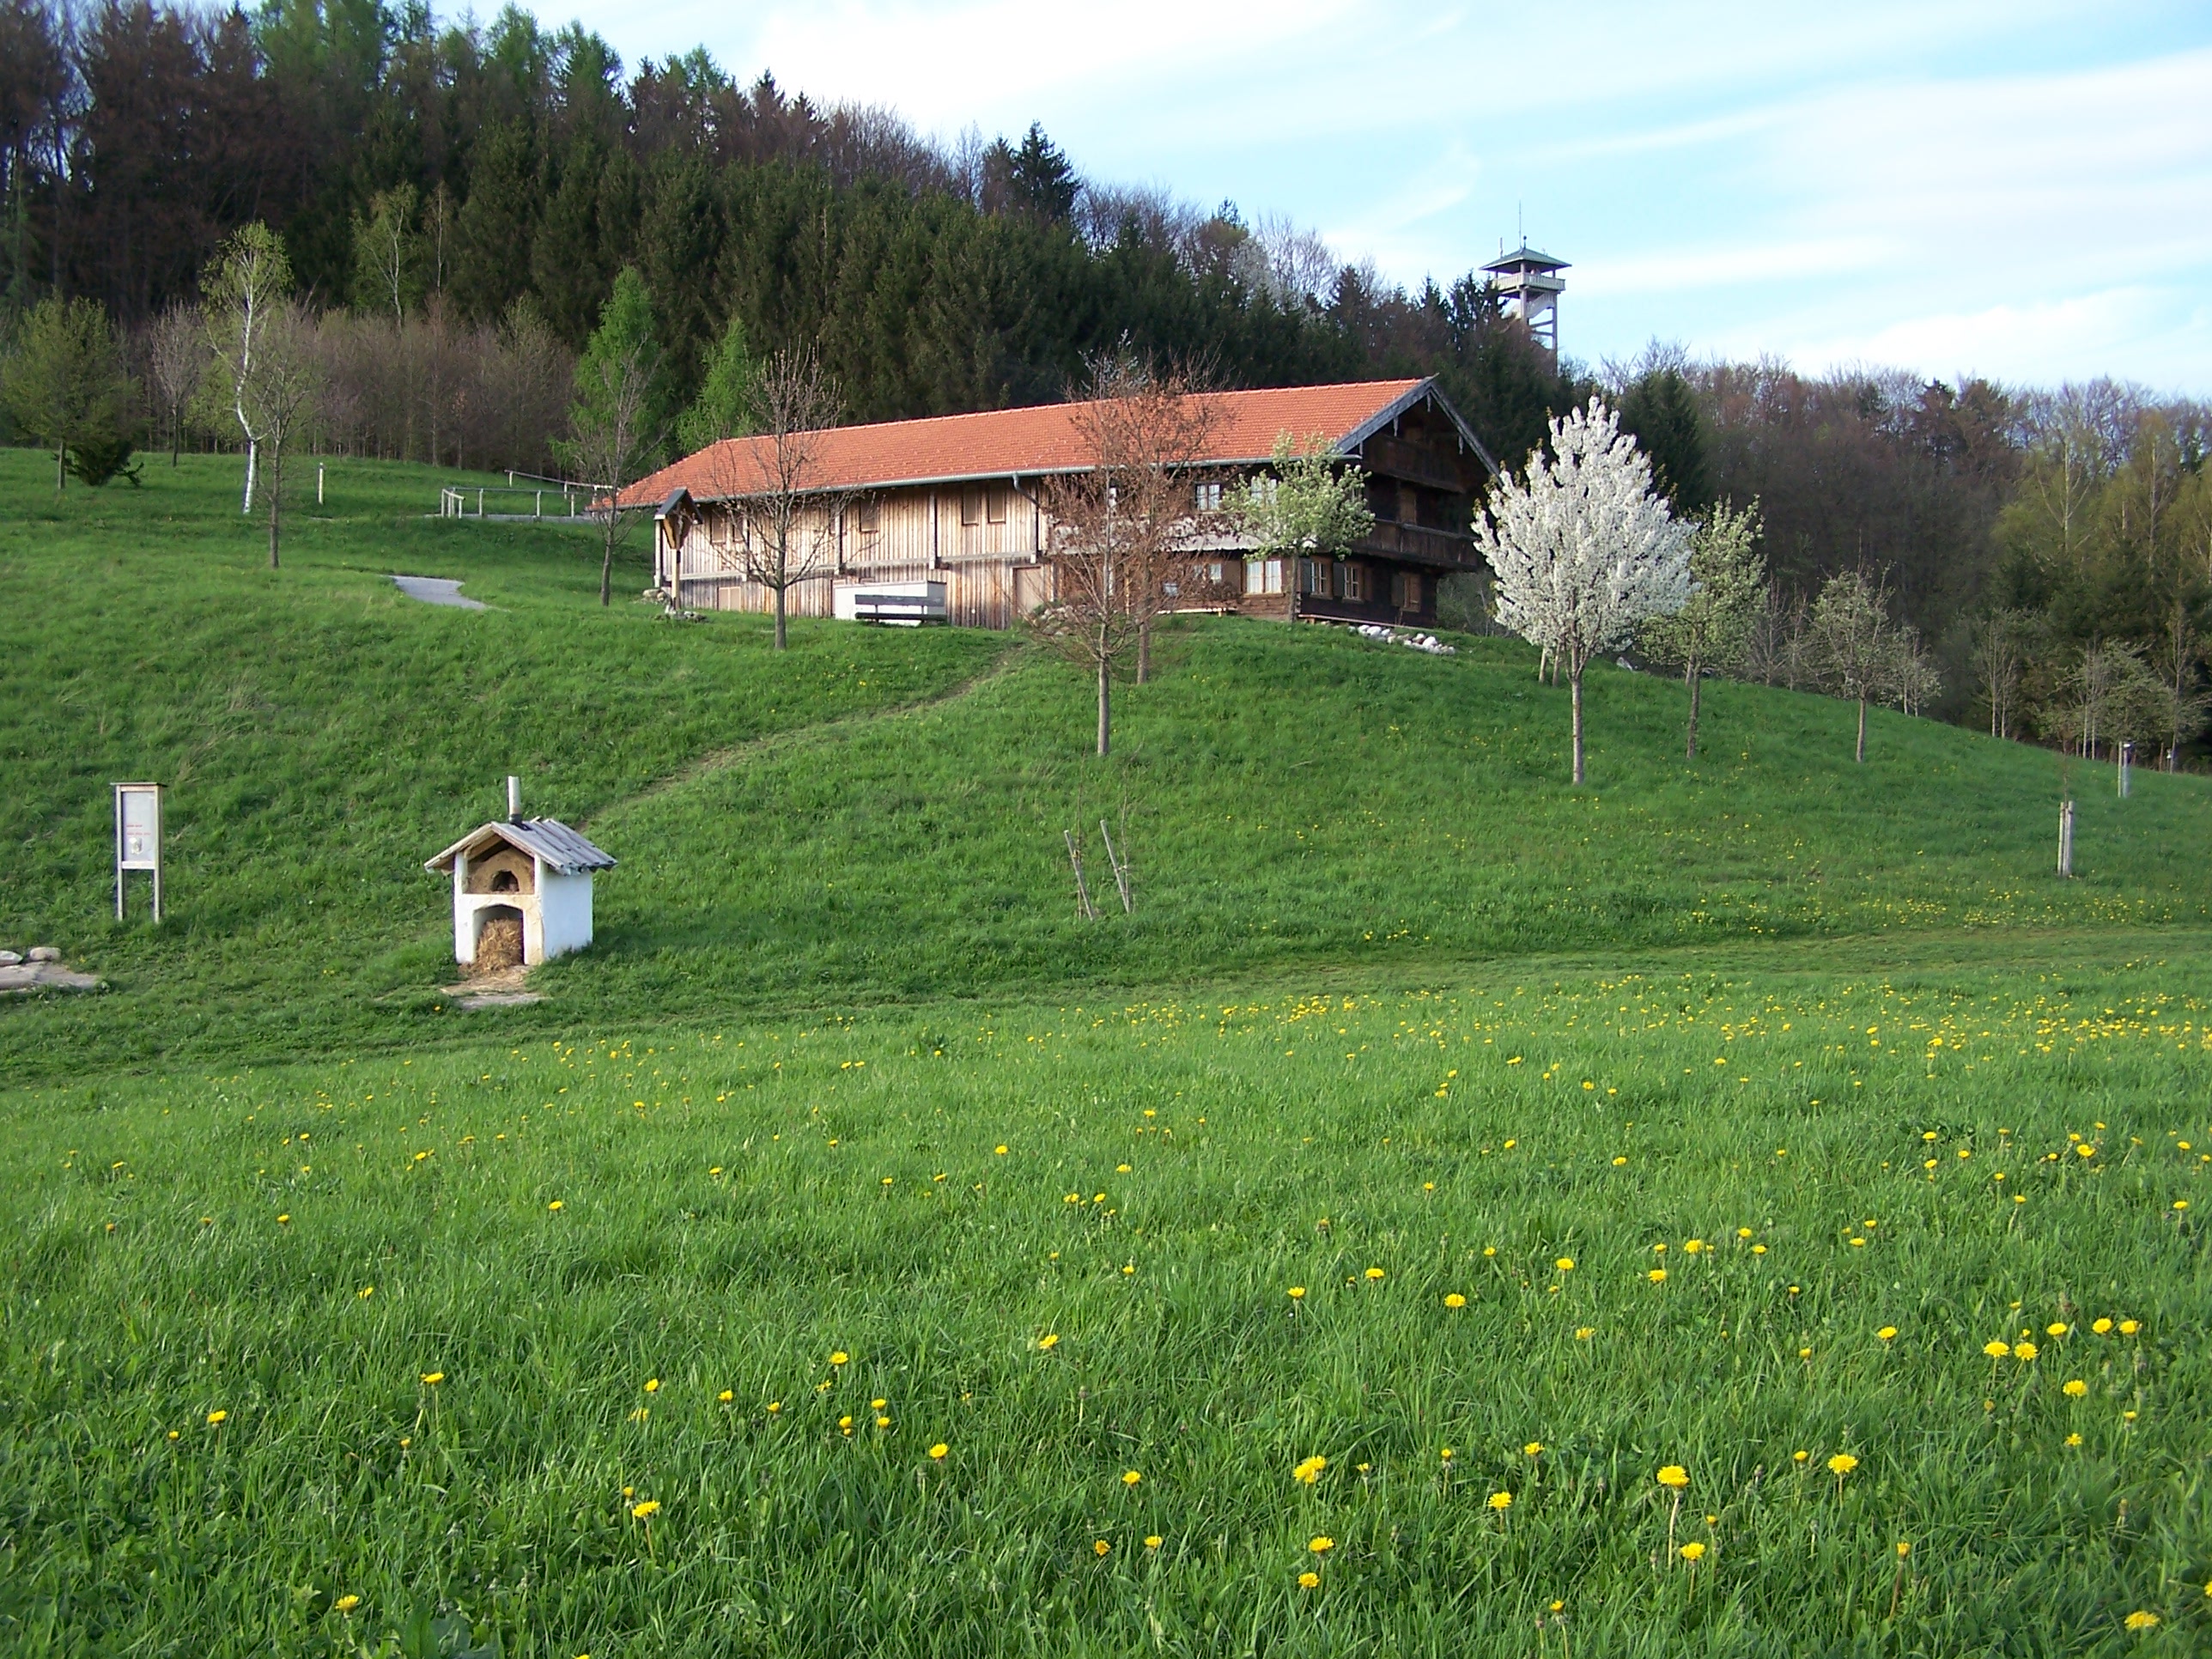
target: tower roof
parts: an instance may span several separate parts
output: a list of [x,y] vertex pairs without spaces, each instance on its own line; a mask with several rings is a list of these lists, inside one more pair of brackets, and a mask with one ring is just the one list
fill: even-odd
[[1524,242],[1519,249],[1486,264],[1481,268],[1486,271],[1503,273],[1525,270],[1553,270],[1570,268],[1569,262],[1560,260],[1531,248]]

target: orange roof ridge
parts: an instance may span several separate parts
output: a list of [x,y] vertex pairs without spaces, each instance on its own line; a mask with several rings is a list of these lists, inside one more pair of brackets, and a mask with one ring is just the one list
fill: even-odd
[[[1080,471],[1090,464],[1075,416],[1086,404],[1079,402],[1044,404],[822,429],[811,489],[839,492]],[[1419,378],[1196,393],[1221,407],[1201,465],[1249,464],[1267,459],[1279,434],[1304,438],[1316,433],[1340,446],[1412,401],[1431,382]],[[681,487],[699,501],[745,494],[764,486],[768,475],[764,438],[732,438],[720,441],[655,472],[622,492],[623,506],[656,506]]]

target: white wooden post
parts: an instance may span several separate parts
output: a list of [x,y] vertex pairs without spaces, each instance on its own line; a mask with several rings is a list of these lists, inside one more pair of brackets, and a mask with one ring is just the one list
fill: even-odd
[[2128,740],[2118,746],[2117,773],[2117,792],[2119,799],[2127,799],[2130,794],[2130,778],[2133,743]]
[[2073,853],[2075,816],[2075,804],[2069,799],[2062,803],[2060,817],[2058,853],[2058,874],[2063,879],[2073,877]]
[[325,464],[318,462],[317,502],[319,507],[325,504]]

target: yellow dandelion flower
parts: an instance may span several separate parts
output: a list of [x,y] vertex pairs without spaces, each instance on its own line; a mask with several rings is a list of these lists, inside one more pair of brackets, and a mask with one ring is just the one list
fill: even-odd
[[1385,1277],[1385,1271],[1378,1267],[1370,1267],[1365,1270],[1364,1277],[1370,1281],[1379,1280]]
[[1617,1156],[1612,1160],[1614,1167],[1625,1166],[1628,1161],[1626,1156]]
[[1876,1332],[1877,1339],[1885,1343],[1893,1340],[1898,1334],[1896,1327],[1886,1325]]
[[632,1505],[630,1512],[634,1519],[647,1520],[659,1510],[660,1505],[659,1500],[647,1499]]
[[420,1374],[420,1380],[422,1384],[434,1387],[441,1383],[445,1379],[445,1374],[441,1371],[432,1371]]
[[1703,1239],[1692,1238],[1686,1242],[1684,1248],[1686,1254],[1694,1255],[1703,1252],[1707,1247]]
[[1575,1336],[1577,1340],[1588,1341],[1595,1334],[1595,1328],[1583,1327],[1576,1330]]
[[1109,1553],[1112,1547],[1109,1541],[1100,1538],[1094,1542],[1093,1550],[1096,1556],[1103,1559]]
[[1494,1511],[1502,1512],[1510,1508],[1513,1499],[1510,1492],[1500,1491],[1492,1494],[1487,1500],[1487,1506]]
[[2014,1358],[2023,1362],[2032,1361],[2037,1358],[2039,1351],[2033,1341],[2022,1341],[2014,1345],[2012,1351]]
[[[1561,1256],[1556,1260],[1554,1265],[1557,1271],[1564,1273],[1574,1270],[1576,1264],[1573,1257]],[[1494,1249],[1486,1249],[1486,1255],[1494,1255]]]
[[1833,1474],[1841,1478],[1854,1471],[1858,1465],[1858,1460],[1852,1455],[1846,1453],[1838,1453],[1826,1460],[1826,1467]]
[[375,1286],[372,1285],[362,1288],[357,1293],[358,1298],[365,1300],[370,1298],[375,1292]]
[[1692,1540],[1680,1547],[1680,1553],[1686,1561],[1693,1563],[1700,1559],[1706,1551],[1706,1546],[1703,1542]]
[[2093,1322],[2091,1328],[2094,1333],[2101,1335],[2110,1334],[2114,1327],[2113,1321],[2108,1317],[2101,1317]]
[[1140,1483],[1143,1478],[1140,1471],[1128,1470],[1121,1477],[1125,1487],[1133,1488]]
[[2065,1322],[2053,1322],[2046,1327],[2046,1334],[2053,1338],[2063,1337],[2069,1334],[2070,1327]]
[[1302,1572],[1298,1577],[1297,1582],[1301,1588],[1308,1589],[1317,1588],[1321,1581],[1317,1572],[1309,1570]]
[[2064,1443],[2069,1447],[2078,1447],[2083,1443],[2083,1439],[2081,1435],[2078,1431],[2070,1433],[2066,1437]]
[[1334,1539],[1326,1535],[1317,1535],[1311,1539],[1308,1547],[1310,1553],[1318,1555],[1324,1554],[1334,1547]]
[[732,1389],[724,1389],[718,1394],[717,1398],[720,1403],[731,1403],[735,1396]]
[[1304,1484],[1311,1485],[1316,1484],[1320,1475],[1328,1467],[1326,1456],[1312,1455],[1300,1462],[1292,1471],[1294,1479]]
[[337,1598],[334,1604],[335,1608],[342,1613],[349,1613],[360,1605],[361,1598],[358,1595],[349,1593]]
[[2160,1621],[2159,1616],[2148,1611],[2137,1610],[2130,1613],[2123,1621],[2125,1628],[2131,1630],[2147,1630],[2156,1626]]
[[1524,1444],[1523,1449],[1524,1455],[1533,1458],[1540,1456],[1545,1449],[1541,1442],[1532,1441]]
[[928,1448],[927,1455],[933,1462],[943,1462],[949,1454],[949,1446],[945,1443],[940,1442]]
[[2140,1328],[2137,1321],[2131,1319],[2124,1319],[2119,1322],[2118,1328],[2121,1334],[2127,1335],[2135,1335]]
[[1896,1553],[1900,1559],[1909,1556],[1912,1547],[1910,1542],[1906,1540],[1899,1540],[1895,1547]]
[[2002,1340],[1994,1340],[1984,1345],[1984,1351],[1986,1355],[1996,1359],[2009,1356],[2011,1352],[2010,1344]]
[[1648,1279],[1654,1284],[1664,1282],[1668,1275],[1665,1268],[1654,1268],[1647,1273]]
[[835,1351],[830,1357],[829,1363],[834,1366],[841,1367],[848,1363],[850,1358],[844,1351]]
[[218,1426],[227,1420],[228,1414],[226,1410],[217,1409],[208,1412],[205,1421],[209,1426]]
[[1157,1550],[1161,1547],[1164,1540],[1160,1534],[1149,1534],[1143,1540],[1146,1547],[1149,1550]]
[[658,1391],[660,1386],[659,1380],[656,1377],[647,1379],[643,1386],[646,1393],[653,1393]]
[[1808,1449],[1799,1449],[1793,1452],[1792,1456],[1794,1462],[1802,1465],[1808,1462],[1811,1455]]
[[1659,1469],[1656,1475],[1658,1483],[1671,1489],[1679,1490],[1686,1486],[1689,1478],[1686,1469],[1683,1466],[1669,1464]]
[[994,1152],[995,1156],[1006,1156],[1008,1152],[1008,1147],[1002,1144],[995,1146]]
[[1447,1308],[1455,1310],[1462,1309],[1467,1305],[1467,1299],[1464,1295],[1457,1292],[1447,1293],[1443,1302]]
[[549,1202],[548,1206],[549,1212],[559,1212],[564,1208],[564,1200],[556,1200]]
[[2087,1389],[2087,1382],[2081,1379],[2070,1379],[2063,1385],[2062,1392],[2069,1397],[2079,1398],[2086,1395]]
[[1307,1293],[1306,1287],[1300,1285],[1294,1285],[1288,1288],[1287,1294],[1291,1300],[1302,1300]]

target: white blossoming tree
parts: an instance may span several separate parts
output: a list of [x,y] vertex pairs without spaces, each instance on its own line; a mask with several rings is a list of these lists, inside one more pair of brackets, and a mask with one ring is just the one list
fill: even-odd
[[1476,542],[1493,568],[1498,620],[1556,658],[1572,687],[1572,781],[1584,782],[1583,679],[1591,657],[1626,644],[1646,619],[1680,610],[1691,595],[1691,528],[1674,520],[1664,501],[1653,492],[1650,465],[1631,437],[1619,433],[1617,416],[1595,398],[1589,404],[1551,422],[1550,455],[1534,453],[1522,477],[1503,477],[1474,527]]

